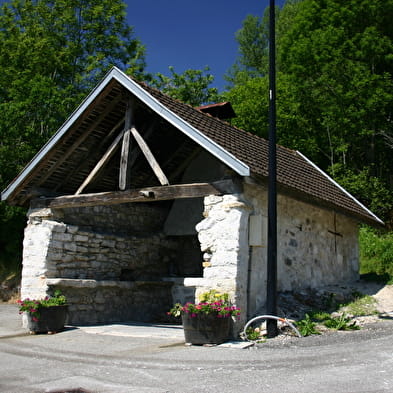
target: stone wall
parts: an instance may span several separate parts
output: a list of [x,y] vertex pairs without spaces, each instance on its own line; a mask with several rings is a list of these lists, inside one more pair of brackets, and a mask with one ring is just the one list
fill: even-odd
[[166,312],[173,306],[171,293],[172,283],[161,281],[105,281],[70,279],[56,279],[47,279],[49,291],[52,292],[56,289],[60,289],[63,294],[67,297],[69,304],[69,314],[68,323],[74,325],[92,324],[125,321],[162,322],[166,320]]
[[[326,285],[355,281],[358,277],[358,226],[356,222],[349,218],[332,210],[322,208],[279,194],[277,199],[278,229],[277,259],[278,279],[278,291],[297,291],[303,288],[319,288]],[[266,296],[267,246],[266,242],[260,246],[251,247],[249,301],[249,315],[259,314],[264,312]],[[252,184],[245,184],[244,197],[254,208],[252,214],[267,217],[267,193],[266,188]]]
[[[177,240],[168,238],[159,231],[165,218],[165,209],[152,205],[151,211],[143,205],[134,204],[131,209],[120,206],[84,209],[58,210],[54,211],[47,209],[30,210],[28,224],[25,230],[22,283],[22,298],[43,298],[57,287],[70,296],[71,322],[86,323],[131,319],[142,320],[158,318],[159,309],[164,314],[171,304],[170,284],[159,282],[169,273],[171,260],[175,258],[177,247]],[[114,234],[114,222],[120,223]],[[137,226],[138,230],[133,231],[133,226]],[[94,216],[98,220],[95,226]],[[130,231],[137,234],[131,236]],[[126,222],[131,222],[128,228]]]
[[[225,195],[223,196],[211,196],[205,198],[205,209],[204,214],[205,218],[196,227],[201,245],[201,249],[204,253],[204,267],[203,278],[196,289],[196,296],[212,288],[229,293],[234,304],[243,310],[247,310],[247,286],[249,251],[248,242],[248,219],[251,209],[238,195]],[[245,322],[246,315],[244,311],[236,325],[239,326]]]

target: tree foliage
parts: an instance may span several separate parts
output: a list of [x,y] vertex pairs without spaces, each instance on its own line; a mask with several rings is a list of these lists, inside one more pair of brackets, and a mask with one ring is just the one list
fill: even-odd
[[235,37],[238,44],[239,52],[238,58],[234,65],[230,68],[225,78],[232,85],[238,85],[243,83],[249,79],[263,76],[267,74],[268,68],[268,44],[269,40],[268,31],[268,9],[266,9],[263,19],[253,15],[248,15],[244,21],[241,29],[236,33]]
[[[142,78],[144,70],[144,48],[138,40],[133,37],[133,29],[126,23],[125,4],[120,0],[12,0],[3,4],[0,11],[0,188],[3,189],[57,129],[87,93],[112,66],[116,66],[131,73],[134,77]],[[21,213],[2,207],[0,213],[0,225],[6,227],[12,221],[13,211],[17,220]],[[15,242],[21,241],[18,233]],[[10,242],[11,233],[7,238]],[[2,255],[6,255],[2,248]]]
[[132,38],[132,28],[126,24],[124,2],[117,0],[37,0],[33,1],[13,0],[4,4],[0,12],[0,66],[2,71],[0,75],[0,153],[1,161],[0,186],[4,186],[53,133],[88,91],[111,66],[115,65],[123,69],[131,67],[135,75],[139,75],[143,72],[144,62],[144,49],[138,40]]
[[[346,183],[356,195],[389,221],[392,207],[391,178],[393,163],[390,158],[393,136],[392,120],[393,116],[393,28],[391,22],[393,15],[393,0],[349,0],[345,2],[338,0],[304,0],[287,2],[278,14],[277,25],[277,135],[279,143],[291,148],[299,149],[325,170]],[[263,72],[266,62],[267,43],[261,42],[261,32],[267,31],[267,18],[248,17],[237,37],[248,37],[239,41],[240,46],[246,45],[250,48],[240,48],[240,57],[236,63],[236,74],[232,79],[234,85],[227,95],[239,117],[252,114],[247,120],[243,118],[236,120],[241,127],[261,135],[266,135],[268,104],[268,83]],[[378,192],[371,192],[367,184],[378,184]],[[257,51],[252,49],[255,41],[265,46]],[[261,67],[256,77],[253,65],[260,63]]]
[[170,66],[169,68],[171,75],[167,76],[158,72],[151,81],[151,85],[173,98],[177,99],[194,107],[209,103],[215,103],[218,98],[218,90],[213,87],[209,87],[214,80],[213,75],[209,73],[209,67],[207,67],[203,70],[188,69],[181,74],[175,72],[174,67]]
[[387,276],[391,281],[393,278],[393,232],[385,233],[383,234],[379,233],[374,229],[367,227],[362,227],[360,230],[360,246],[361,268],[361,273],[366,274],[375,273],[380,276]]

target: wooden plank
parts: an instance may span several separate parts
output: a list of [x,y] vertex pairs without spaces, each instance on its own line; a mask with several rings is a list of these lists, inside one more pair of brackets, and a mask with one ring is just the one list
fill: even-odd
[[[40,179],[38,186],[44,183],[52,174],[58,167],[62,165],[77,148],[89,137],[90,133],[113,109],[113,108],[117,106],[122,96],[119,96],[110,103],[110,105],[107,105],[104,110],[87,128],[70,147],[68,147],[65,153],[61,157],[56,160],[54,164],[50,170],[46,171],[45,175]],[[78,125],[82,123],[81,119],[78,119]],[[59,184],[57,188],[58,188],[63,184]],[[63,180],[66,181],[66,179]]]
[[[67,176],[64,178],[63,183],[67,183],[69,179],[73,177],[75,173],[78,173],[82,171],[84,167],[88,165],[89,160],[88,160],[92,153],[90,149],[80,158],[78,163],[73,170],[69,172]],[[111,129],[105,137],[95,149],[97,151],[101,151],[102,147],[106,145],[112,139],[115,132],[124,122],[124,117]],[[55,187],[55,191],[60,188],[61,184],[59,184]],[[97,177],[98,173],[90,180],[90,183]]]
[[167,178],[158,163],[147,144],[139,133],[135,127],[131,127],[131,132],[147,160],[153,171],[157,177],[160,182],[161,186],[168,185],[169,185],[169,182]]
[[127,101],[127,106],[125,118],[125,125],[123,138],[120,162],[119,181],[119,190],[125,190],[130,188],[131,166],[131,128],[133,120],[133,108],[131,100]]
[[87,194],[75,195],[70,195],[53,198],[38,198],[32,201],[32,207],[66,208],[87,206],[119,204],[133,202],[145,202],[186,198],[198,198],[210,195],[218,195],[238,193],[242,190],[241,184],[231,179],[208,183],[203,183],[183,184],[168,186],[151,187],[131,190]]
[[76,192],[75,195],[77,195],[81,194],[84,189],[90,182],[94,180],[107,161],[112,157],[115,151],[117,146],[123,137],[124,133],[124,131],[122,131],[115,139],[110,146],[103,156],[96,165]]

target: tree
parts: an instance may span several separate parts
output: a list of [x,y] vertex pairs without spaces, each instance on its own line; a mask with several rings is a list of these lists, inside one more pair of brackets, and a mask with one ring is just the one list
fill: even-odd
[[170,66],[169,69],[171,73],[171,76],[166,76],[158,72],[151,81],[151,85],[166,94],[185,103],[195,107],[204,104],[217,102],[218,96],[218,90],[208,86],[214,81],[214,77],[209,72],[209,67],[205,67],[204,70],[199,70],[189,69],[180,74],[179,74],[174,71],[174,67]]
[[282,40],[279,54],[281,71],[290,76],[304,109],[303,114],[314,119],[314,132],[321,135],[320,148],[320,162],[326,166],[339,162],[345,165],[369,164],[374,174],[386,172],[385,166],[387,157],[381,132],[391,128],[392,106],[392,44],[393,34],[389,21],[393,15],[393,1],[348,1],[343,4],[338,0],[327,0],[319,2],[310,0],[299,3],[299,10]]
[[244,21],[241,29],[237,31],[235,37],[239,47],[239,55],[237,60],[234,65],[230,68],[225,78],[232,85],[238,85],[250,78],[260,77],[266,75],[268,70],[268,42],[269,38],[268,21],[268,9],[266,9],[263,18],[259,18],[258,16],[248,15]]
[[[393,17],[393,0],[378,0],[371,2],[364,0],[349,0],[344,3],[339,0],[304,0],[287,2],[280,12],[277,22],[277,126],[278,142],[288,147],[301,150],[323,169],[342,179],[353,178],[353,183],[358,185],[357,196],[374,206],[378,205],[377,210],[386,213],[383,218],[390,219],[385,207],[391,206],[391,175],[393,168],[391,152],[393,105],[393,29],[390,21]],[[261,106],[258,110],[259,116],[255,115],[249,119],[245,129],[263,134],[267,128],[267,82],[255,81],[255,71],[248,72],[244,67],[240,78],[234,79],[234,88],[227,94],[239,116],[245,108],[253,108],[257,97],[252,89],[243,91],[241,100],[236,100],[236,94],[247,79],[254,79],[250,84],[266,85],[264,96],[259,99]],[[385,189],[371,201],[366,187],[362,187],[363,182],[357,181],[359,177],[368,176],[370,184],[376,181]],[[241,49],[242,57],[237,64],[244,64],[247,50]],[[261,49],[259,57],[262,65],[266,62]],[[254,36],[258,37],[258,31],[254,28]],[[256,78],[267,78],[262,74]],[[264,25],[261,18],[259,26]],[[250,39],[243,45],[254,40]]]
[[143,47],[138,40],[132,39],[132,28],[127,25],[125,18],[125,4],[119,0],[38,0],[32,1],[14,0],[3,5],[0,14],[0,66],[2,70],[0,77],[0,126],[1,140],[0,150],[2,159],[1,166],[5,171],[1,171],[0,186],[4,186],[46,141],[89,90],[107,71],[111,66],[115,65],[123,69],[131,67],[136,76],[140,76],[144,68]]
[[[3,4],[0,13],[0,188],[4,188],[56,130],[87,93],[108,70],[112,66],[116,66],[141,79],[144,71],[144,48],[138,40],[133,37],[133,29],[126,23],[125,4],[120,0],[12,0]],[[0,213],[0,223],[5,226],[9,225],[13,216],[9,210],[1,208]]]

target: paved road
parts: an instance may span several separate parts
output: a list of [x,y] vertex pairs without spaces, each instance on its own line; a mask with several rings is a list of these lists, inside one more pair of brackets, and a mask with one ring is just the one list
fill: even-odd
[[348,393],[379,392],[393,392],[393,321],[384,321],[361,331],[341,332],[307,338],[275,339],[248,349],[241,349],[222,346],[212,347],[185,346],[179,331],[157,333],[149,327],[146,335],[141,334],[140,326],[125,325],[85,328],[70,328],[56,335],[28,335],[0,338],[0,393],[24,393],[70,391],[79,387],[91,392],[142,393],[201,393],[222,392],[226,393],[259,392],[284,393],[288,392],[321,393],[344,392]]

